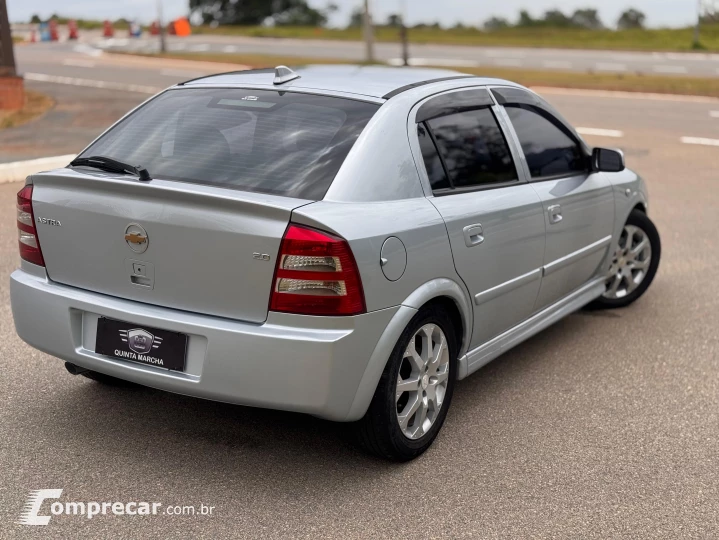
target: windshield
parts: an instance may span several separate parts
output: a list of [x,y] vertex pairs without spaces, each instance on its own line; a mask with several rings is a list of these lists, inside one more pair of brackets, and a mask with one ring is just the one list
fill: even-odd
[[314,200],[322,199],[357,137],[378,108],[375,104],[341,98],[279,91],[240,89],[179,89],[166,92],[139,109],[118,124],[89,147],[80,157],[100,155],[147,168],[154,178],[184,181]]

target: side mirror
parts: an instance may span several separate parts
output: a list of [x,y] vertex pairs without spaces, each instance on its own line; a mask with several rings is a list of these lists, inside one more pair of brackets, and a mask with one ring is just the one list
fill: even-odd
[[592,154],[592,167],[594,171],[601,172],[622,172],[625,168],[625,163],[623,151],[601,148],[594,148]]

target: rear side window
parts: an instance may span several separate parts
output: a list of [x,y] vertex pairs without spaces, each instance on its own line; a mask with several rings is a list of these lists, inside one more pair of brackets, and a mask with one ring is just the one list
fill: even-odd
[[506,106],[506,110],[511,120],[522,147],[532,178],[537,178],[564,175],[579,174],[587,170],[587,161],[579,144],[563,129],[558,121],[554,122],[543,113],[529,106],[512,105]]
[[379,105],[340,98],[278,91],[235,89],[179,89],[169,91],[148,103],[116,126],[87,149],[82,156],[102,155],[125,162],[145,166],[155,178],[183,181],[314,200],[323,198],[346,156],[364,127],[377,110]]
[[425,166],[431,187],[433,191],[450,188],[449,182],[444,168],[435,145],[427,128],[424,124],[418,124],[418,137]]
[[514,181],[518,178],[508,145],[491,109],[482,108],[432,119],[426,122],[436,143],[437,149],[442,158],[452,188],[461,188],[480,187],[493,184]]

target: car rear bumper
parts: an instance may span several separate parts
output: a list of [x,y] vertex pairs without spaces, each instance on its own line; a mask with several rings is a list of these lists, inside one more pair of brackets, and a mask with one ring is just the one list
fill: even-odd
[[[164,308],[121,299],[61,285],[48,280],[42,268],[24,263],[23,268],[11,274],[11,303],[17,333],[28,344],[51,355],[85,368],[144,385],[189,396],[245,405],[303,412],[336,421],[351,421],[361,417],[369,404],[381,370],[403,328],[416,310],[402,305],[353,317],[314,317],[270,312],[264,324],[252,324]],[[169,371],[161,368],[102,356],[95,353],[96,326],[99,316],[182,333],[189,335],[185,372]]]

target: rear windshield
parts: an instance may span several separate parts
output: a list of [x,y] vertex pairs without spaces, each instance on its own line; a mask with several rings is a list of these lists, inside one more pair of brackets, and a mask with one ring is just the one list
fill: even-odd
[[191,182],[314,200],[322,199],[359,134],[379,107],[375,104],[334,97],[277,91],[237,89],[177,89],[164,93],[122,121],[81,154],[86,157],[100,155],[147,168],[151,175],[156,178]]

